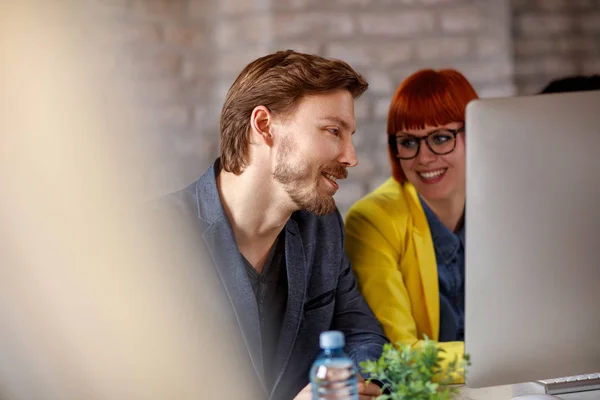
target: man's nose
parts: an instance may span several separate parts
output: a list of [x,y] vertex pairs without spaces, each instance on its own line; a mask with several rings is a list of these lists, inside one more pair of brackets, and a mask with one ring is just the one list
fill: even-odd
[[348,167],[353,167],[357,165],[358,161],[354,145],[351,140],[347,140],[345,144],[339,157],[338,158],[338,162]]

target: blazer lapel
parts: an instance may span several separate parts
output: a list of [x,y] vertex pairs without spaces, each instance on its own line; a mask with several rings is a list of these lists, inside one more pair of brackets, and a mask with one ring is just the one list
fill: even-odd
[[433,285],[426,285],[425,282],[438,282],[437,264],[435,257],[435,253],[428,223],[415,188],[409,184],[405,184],[406,197],[408,201],[414,221],[412,235],[415,246],[417,259],[420,266],[422,287],[428,312],[431,332],[430,333],[430,338],[436,340],[439,334],[439,324],[440,320],[439,303],[439,289],[437,284]]
[[220,169],[218,158],[214,164],[191,188],[196,199],[198,218],[203,221],[204,230],[203,239],[231,303],[239,326],[253,365],[262,386],[266,388],[264,374],[260,325],[256,299],[246,272],[243,259],[235,241],[231,227],[223,209],[217,186],[216,177]]
[[286,267],[288,283],[288,296],[285,316],[282,323],[280,336],[275,357],[275,370],[280,372],[277,377],[273,386],[273,391],[277,388],[278,384],[285,372],[285,370],[289,363],[292,352],[298,333],[303,313],[303,308],[306,291],[308,266],[307,266],[303,243],[296,222],[291,218],[286,225],[285,246],[285,251]]
[[242,257],[238,249],[229,226],[222,224],[214,224],[206,230],[203,237],[213,259],[216,268],[233,308],[254,368],[264,388],[265,386],[261,335],[257,303],[244,266]]

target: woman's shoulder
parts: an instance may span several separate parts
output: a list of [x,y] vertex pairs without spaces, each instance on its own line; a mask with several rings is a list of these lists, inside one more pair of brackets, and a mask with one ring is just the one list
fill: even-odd
[[347,217],[360,216],[370,219],[385,220],[396,220],[411,216],[411,203],[418,197],[414,188],[410,183],[399,183],[393,178],[389,178],[374,190],[366,195],[354,204],[348,211]]

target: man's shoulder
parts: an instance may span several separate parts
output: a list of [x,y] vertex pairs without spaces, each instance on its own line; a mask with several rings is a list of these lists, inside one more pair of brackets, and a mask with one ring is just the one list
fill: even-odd
[[150,200],[147,204],[149,210],[159,212],[172,212],[180,214],[194,215],[198,214],[196,186],[196,182],[188,186],[172,192],[160,195]]
[[203,218],[199,213],[198,201],[195,184],[165,194],[159,195],[147,202],[145,209],[149,221],[159,226],[166,232],[170,232],[170,234],[179,238],[183,235],[190,235],[194,236],[199,235],[207,228]]
[[195,219],[210,219],[214,216],[216,205],[220,205],[218,198],[218,192],[215,179],[215,170],[219,168],[219,160],[217,159],[197,180],[190,184],[174,191],[155,197],[151,202],[150,206],[176,213],[183,214],[187,217],[193,217]]

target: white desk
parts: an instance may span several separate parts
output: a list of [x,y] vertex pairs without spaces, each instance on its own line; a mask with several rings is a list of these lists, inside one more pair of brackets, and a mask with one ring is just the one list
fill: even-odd
[[[477,389],[470,389],[466,387],[462,387],[460,393],[459,400],[509,400],[519,395],[528,394],[540,393],[540,388],[541,386],[534,383],[527,383],[525,384],[510,385]],[[589,391],[587,392],[574,393],[565,395],[558,395],[557,397],[563,400],[600,400],[600,391]]]

